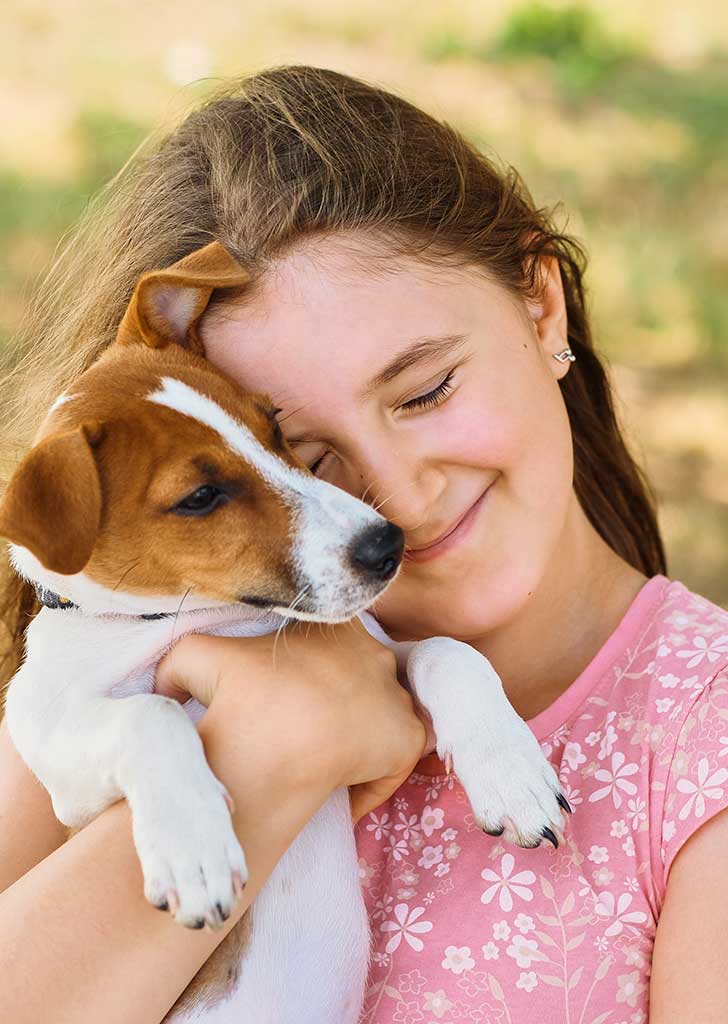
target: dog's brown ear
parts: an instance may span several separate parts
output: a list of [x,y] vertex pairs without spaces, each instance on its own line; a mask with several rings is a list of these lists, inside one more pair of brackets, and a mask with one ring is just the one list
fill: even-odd
[[0,501],[0,535],[30,550],[46,569],[65,575],[71,575],[81,571],[90,558],[98,535],[102,504],[101,487],[92,446],[101,435],[103,427],[94,421],[84,423],[76,429],[52,435],[35,445],[16,468]]
[[177,344],[199,354],[204,354],[197,330],[197,324],[215,289],[241,287],[250,281],[250,273],[227,252],[228,251],[216,240],[190,254],[166,269],[147,272],[140,277],[117,334],[117,343],[126,344],[144,343],[154,348]]

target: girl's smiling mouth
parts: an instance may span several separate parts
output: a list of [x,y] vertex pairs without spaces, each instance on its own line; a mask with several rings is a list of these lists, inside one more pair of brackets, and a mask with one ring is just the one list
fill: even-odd
[[451,550],[461,543],[468,535],[495,481],[493,481],[470,508],[463,515],[450,530],[433,543],[421,548],[406,548],[404,554],[404,560],[419,562],[429,561]]

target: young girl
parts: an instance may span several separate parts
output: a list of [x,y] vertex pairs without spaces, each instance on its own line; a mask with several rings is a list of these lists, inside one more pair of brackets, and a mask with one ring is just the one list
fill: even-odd
[[[368,1024],[537,1021],[603,1024],[652,1021],[708,1022],[728,1016],[728,990],[721,945],[728,918],[728,887],[723,866],[728,827],[728,613],[668,578],[650,493],[621,436],[603,366],[593,350],[583,288],[584,252],[534,204],[515,171],[502,172],[450,128],[396,97],[333,71],[285,66],[227,86],[146,153],[136,155],[92,211],[51,273],[30,325],[35,347],[20,369],[6,427],[24,444],[52,399],[111,342],[137,277],[217,238],[254,273],[251,288],[214,297],[200,330],[208,359],[246,387],[271,393],[288,443],[317,475],[376,505],[406,532],[407,552],[402,572],[373,611],[395,640],[446,634],[470,643],[492,661],[515,708],[528,722],[556,767],[572,809],[559,847],[515,848],[476,827],[461,786],[432,753],[434,743],[396,679],[392,657],[359,627],[292,632],[272,667],[272,639],[184,638],[160,664],[159,692],[194,696],[210,708],[199,726],[210,765],[229,788],[251,876],[243,897],[223,932],[188,933],[145,904],[125,803],[114,805],[66,844],[47,800],[0,729],[0,943],[5,1017],[13,1021],[158,1022],[253,899],[291,840],[337,785],[350,784],[364,890],[375,938],[363,1019]],[[22,629],[35,609],[30,593],[8,580],[6,620],[14,638],[5,674],[17,663]]]

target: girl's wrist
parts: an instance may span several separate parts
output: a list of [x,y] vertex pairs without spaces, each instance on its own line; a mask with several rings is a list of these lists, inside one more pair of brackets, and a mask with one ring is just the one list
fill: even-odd
[[211,769],[227,788],[236,808],[260,799],[261,806],[270,807],[272,802],[287,800],[290,795],[305,792],[323,803],[341,783],[342,769],[333,751],[325,743],[313,744],[307,743],[305,734],[292,735],[285,733],[274,737],[266,736],[264,730],[259,731],[256,742],[250,743],[250,735],[235,729],[235,720],[227,718],[222,707],[213,703],[197,726],[205,751],[206,757]]
[[283,745],[269,744],[267,749],[256,749],[252,757],[247,757],[238,748],[238,740],[218,717],[206,715],[197,726],[211,770],[226,787],[233,801],[232,824],[243,849],[249,873],[246,886],[244,903],[236,904],[228,924],[233,925],[255,897],[280,858],[337,787],[326,767],[313,758],[300,757]]

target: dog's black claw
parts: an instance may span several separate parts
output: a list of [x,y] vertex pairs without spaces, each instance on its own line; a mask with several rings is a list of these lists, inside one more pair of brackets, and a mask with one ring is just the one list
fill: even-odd
[[558,840],[556,836],[552,830],[548,827],[544,827],[542,831],[542,836],[551,842],[554,848],[558,848]]
[[205,920],[197,918],[193,925],[189,926],[192,928],[198,930],[203,928],[205,924]]
[[498,837],[502,835],[506,829],[502,825],[499,829],[491,830],[484,828],[483,827],[483,831],[487,834],[494,837]]
[[574,813],[571,807],[566,799],[563,794],[559,793],[556,798],[559,805],[565,811],[569,814]]
[[166,899],[163,902],[155,905],[156,909],[163,911],[168,911],[170,907]]
[[220,917],[224,922],[230,917],[229,913],[225,913],[220,903],[216,901],[216,907]]

